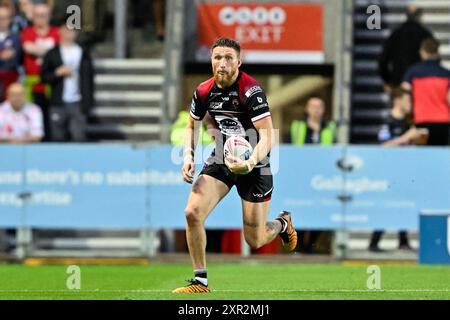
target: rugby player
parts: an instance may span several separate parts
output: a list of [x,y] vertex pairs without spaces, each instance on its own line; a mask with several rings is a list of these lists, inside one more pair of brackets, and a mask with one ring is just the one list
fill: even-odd
[[[194,151],[196,146],[199,123],[208,112],[218,130],[215,139],[215,149],[201,171],[192,188],[185,211],[187,225],[186,234],[189,251],[194,271],[194,277],[186,286],[175,289],[173,293],[209,293],[205,252],[206,246],[206,236],[204,222],[215,206],[227,195],[231,188],[235,185],[242,202],[244,238],[252,248],[258,248],[271,242],[277,235],[281,237],[284,249],[289,252],[295,250],[297,243],[297,235],[289,212],[283,210],[274,221],[266,221],[268,214],[273,185],[269,159],[271,149],[275,142],[272,136],[273,129],[271,115],[264,91],[255,79],[238,69],[242,65],[240,44],[236,41],[228,38],[219,38],[211,47],[211,58],[213,77],[199,85],[194,92],[190,113],[190,120],[187,126],[184,147],[184,160],[182,170],[183,180],[190,184],[194,182]],[[232,135],[245,136],[252,146],[253,151],[249,159],[245,161],[232,157],[223,158],[223,146],[227,137]]]

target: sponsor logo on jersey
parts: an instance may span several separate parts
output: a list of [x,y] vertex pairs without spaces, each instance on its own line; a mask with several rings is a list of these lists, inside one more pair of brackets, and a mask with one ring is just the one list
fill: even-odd
[[259,86],[254,86],[252,87],[246,91],[245,96],[248,98],[252,96],[256,93],[258,93],[262,92],[262,88]]
[[236,91],[231,91],[229,94],[229,96],[238,96],[238,92]]
[[255,111],[265,107],[268,107],[268,104],[266,103],[262,104],[261,104],[254,107],[252,109]]
[[260,104],[263,103],[263,99],[261,97],[257,97],[258,104],[259,102]]
[[220,92],[211,92],[210,95],[210,97],[214,97],[219,96],[223,93]]
[[210,105],[210,109],[221,109],[223,104],[223,102],[211,102]]
[[229,96],[226,96],[222,97],[222,100],[225,101],[229,101],[230,99],[230,97]]
[[245,131],[241,123],[235,118],[226,117],[220,116],[214,117],[219,125],[219,127],[221,132],[226,135],[245,135]]

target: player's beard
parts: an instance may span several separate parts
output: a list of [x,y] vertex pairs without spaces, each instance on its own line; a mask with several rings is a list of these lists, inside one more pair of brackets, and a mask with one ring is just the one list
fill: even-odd
[[222,88],[226,88],[232,85],[233,78],[238,70],[236,70],[229,72],[220,74],[219,71],[220,70],[216,70],[214,74],[215,80],[217,84],[219,84]]

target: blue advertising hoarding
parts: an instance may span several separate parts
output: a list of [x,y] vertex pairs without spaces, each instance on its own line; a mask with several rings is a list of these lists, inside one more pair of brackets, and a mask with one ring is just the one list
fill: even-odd
[[[403,148],[360,147],[352,146],[347,148],[339,147],[323,147],[307,146],[303,147],[283,146],[280,152],[281,156],[279,173],[275,177],[276,192],[274,192],[273,205],[294,212],[306,228],[327,229],[347,228],[354,229],[394,229],[417,230],[418,212],[424,208],[450,208],[450,148],[423,148],[417,147]],[[344,176],[337,164],[342,160],[345,166],[352,169]],[[343,195],[349,195],[352,200],[344,204],[337,199]]]
[[[184,210],[191,186],[183,182],[181,175],[181,158],[172,146],[159,146],[138,148],[128,145],[77,145],[40,144],[21,146],[0,146],[0,227],[12,227],[25,223],[32,227],[55,228],[185,228]],[[305,147],[281,146],[272,153],[271,161],[274,174],[274,190],[272,198],[270,217],[275,217],[280,210],[291,210],[300,229],[395,229],[418,230],[418,213],[425,208],[441,209],[450,207],[450,148],[396,148],[341,146],[323,147],[309,146]],[[229,194],[214,210],[205,224],[210,228],[242,228],[241,202],[234,187]],[[30,193],[30,200],[22,203],[19,194]],[[344,203],[337,198],[343,195],[351,196],[351,201]],[[338,163],[350,169],[346,174],[338,167]],[[201,171],[201,161],[197,162],[196,174]]]
[[424,210],[420,213],[419,224],[420,222],[419,253],[419,262],[422,264],[450,264],[450,210],[444,211],[436,211]]

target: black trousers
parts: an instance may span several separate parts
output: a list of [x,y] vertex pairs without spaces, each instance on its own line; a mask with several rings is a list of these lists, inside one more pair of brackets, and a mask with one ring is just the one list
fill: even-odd
[[[384,232],[385,231],[379,230],[372,232],[372,235],[369,246],[372,248],[378,247],[378,244],[381,239],[382,236]],[[408,245],[408,241],[407,232],[405,231],[399,231],[399,244],[400,246],[404,245]]]

